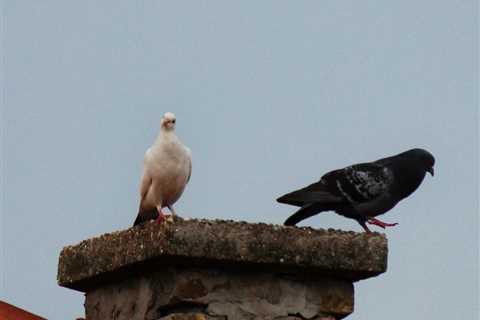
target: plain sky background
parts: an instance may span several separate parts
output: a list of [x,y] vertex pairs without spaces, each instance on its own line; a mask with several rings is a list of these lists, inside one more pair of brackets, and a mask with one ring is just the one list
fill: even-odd
[[[475,319],[478,313],[478,32],[477,1],[360,1],[356,0],[290,1],[2,1],[2,32],[2,154],[0,298],[50,319],[72,319],[83,314],[83,295],[56,285],[57,258],[62,247],[100,234],[130,227],[136,214],[143,153],[156,137],[161,116],[168,110],[177,113],[177,133],[193,151],[193,176],[176,209],[183,217],[231,219],[281,224],[296,208],[275,203],[277,196],[315,181],[325,172],[359,162],[373,160],[415,147],[425,147],[436,156],[435,178],[427,177],[417,192],[381,218],[400,225],[387,231],[389,242],[389,266],[386,274],[355,284],[355,312],[349,319],[363,320],[444,319]],[[328,212],[304,221],[301,225],[362,231],[358,223]]]

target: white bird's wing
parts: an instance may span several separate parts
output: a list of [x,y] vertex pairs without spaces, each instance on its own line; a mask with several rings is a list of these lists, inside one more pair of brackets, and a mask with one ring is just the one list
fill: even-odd
[[152,175],[151,177],[150,171],[147,164],[148,163],[148,159],[151,155],[151,150],[150,148],[146,151],[144,159],[144,169],[141,181],[140,188],[140,208],[142,208],[143,202],[144,201],[149,190],[152,184],[153,180]]
[[191,150],[187,147],[185,147],[187,152],[189,164],[188,175],[186,183],[188,183],[191,177],[192,169],[192,161]]

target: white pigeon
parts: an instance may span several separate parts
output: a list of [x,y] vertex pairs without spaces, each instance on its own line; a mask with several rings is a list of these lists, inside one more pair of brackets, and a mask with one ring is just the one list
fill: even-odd
[[136,219],[134,225],[140,224],[146,221],[156,219],[158,223],[166,217],[161,208],[168,207],[173,217],[175,216],[175,211],[173,205],[181,196],[190,178],[192,169],[191,152],[179,139],[175,133],[176,116],[172,113],[168,112],[162,117],[160,124],[160,131],[158,137],[154,143],[146,152],[144,158],[144,169],[140,189],[140,200],[139,211]]

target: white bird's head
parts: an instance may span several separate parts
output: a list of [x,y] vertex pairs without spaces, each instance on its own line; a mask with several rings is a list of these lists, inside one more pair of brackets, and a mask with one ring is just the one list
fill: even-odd
[[161,120],[161,129],[168,130],[166,131],[174,130],[176,121],[176,118],[174,114],[170,112],[166,112],[168,113],[165,113]]

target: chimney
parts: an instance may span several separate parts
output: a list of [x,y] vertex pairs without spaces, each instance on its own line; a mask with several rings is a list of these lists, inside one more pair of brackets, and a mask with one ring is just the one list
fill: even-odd
[[354,282],[376,276],[386,271],[388,250],[386,236],[376,233],[359,233],[331,230],[321,230],[229,221],[191,220],[178,219],[173,223],[166,222],[159,224],[154,222],[86,240],[76,245],[65,247],[60,254],[58,276],[59,285],[86,293],[85,310],[87,320],[175,320],[189,319],[202,320],[240,320],[249,319],[292,320],[309,319],[324,320],[343,319],[354,311]]

